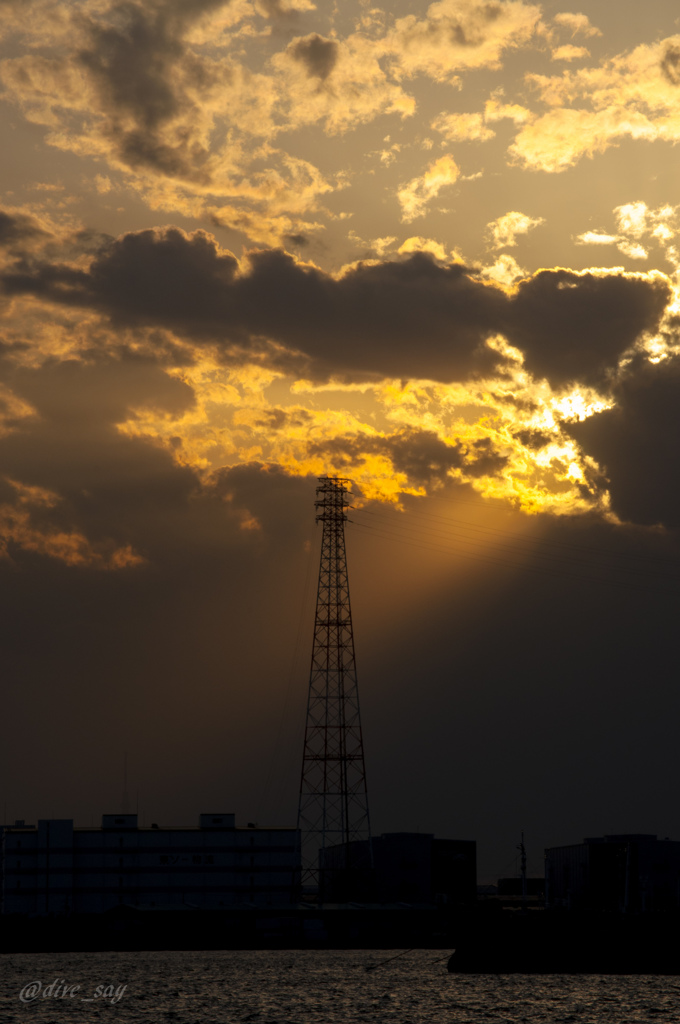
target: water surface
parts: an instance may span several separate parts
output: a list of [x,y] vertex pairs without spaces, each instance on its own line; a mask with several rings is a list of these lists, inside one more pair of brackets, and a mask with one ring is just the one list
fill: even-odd
[[[400,1024],[445,1024],[480,1022],[568,1024],[576,1021],[591,1024],[632,1024],[639,1021],[680,1022],[680,977],[652,976],[548,975],[449,975],[439,950],[416,950],[386,963],[398,950],[302,951],[269,951],[16,954],[0,956],[0,1020],[3,1024],[31,1021],[47,1024],[58,1022],[115,1021],[125,1024],[241,1024],[349,1024],[377,1022]],[[381,963],[369,973],[365,967]]]

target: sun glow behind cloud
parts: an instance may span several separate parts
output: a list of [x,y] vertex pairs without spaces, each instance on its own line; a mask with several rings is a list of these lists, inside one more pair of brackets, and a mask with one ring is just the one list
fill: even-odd
[[606,400],[585,389],[556,394],[546,382],[536,382],[519,365],[513,377],[476,382],[475,387],[439,384],[431,381],[382,381],[348,388],[332,382],[321,386],[271,373],[253,374],[251,369],[226,371],[217,363],[205,358],[200,365],[172,373],[192,386],[197,403],[178,418],[166,414],[161,417],[151,409],[135,408],[118,429],[127,436],[144,438],[166,446],[176,460],[206,476],[227,466],[256,461],[280,465],[294,475],[334,473],[352,478],[365,498],[399,504],[404,496],[436,492],[449,478],[467,484],[485,497],[503,499],[528,512],[550,511],[556,514],[572,514],[600,508],[604,497],[588,484],[594,468],[576,443],[561,430],[564,421],[581,420],[608,407]]
[[[594,159],[625,139],[677,141],[680,38],[671,33],[604,57],[604,29],[586,12],[548,12],[529,2],[442,1],[412,9],[332,9],[323,5],[198,2],[194,5],[86,0],[70,6],[35,0],[41,17],[29,22],[8,4],[7,43],[0,74],[17,115],[45,130],[44,143],[89,167],[89,201],[116,228],[97,234],[77,211],[77,188],[41,178],[6,203],[0,226],[6,272],[5,336],[12,366],[36,371],[65,361],[91,367],[103,356],[111,370],[133,360],[159,365],[155,385],[131,387],[108,412],[119,436],[159,447],[208,487],[215,474],[252,463],[279,466],[294,475],[334,471],[354,477],[365,496],[398,505],[404,496],[430,494],[452,479],[530,512],[609,514],[605,471],[571,433],[571,425],[596,418],[616,405],[615,388],[641,355],[654,366],[677,352],[674,298],[660,318],[656,306],[665,287],[675,296],[677,205],[618,193],[597,220],[567,225],[576,255],[613,250],[625,267],[578,269],[542,258],[559,236],[559,208],[540,204],[541,188],[505,195],[526,173],[564,180],[585,155]],[[41,412],[10,383],[0,397],[3,428],[11,434]],[[148,209],[187,219],[186,226],[145,230]],[[599,358],[592,356],[623,299],[629,303]],[[234,326],[232,298],[241,284],[243,312]],[[667,276],[647,266],[656,256],[673,269]],[[568,292],[578,293],[584,309],[569,313]]]

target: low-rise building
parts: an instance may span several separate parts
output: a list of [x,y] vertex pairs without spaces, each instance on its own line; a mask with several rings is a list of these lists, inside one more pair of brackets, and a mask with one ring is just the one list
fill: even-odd
[[386,833],[366,841],[331,847],[320,852],[320,871],[323,902],[343,902],[350,901],[439,906],[473,904],[476,898],[476,841],[439,839],[432,834],[416,833]]
[[35,827],[20,823],[2,829],[2,912],[8,914],[101,913],[123,904],[141,907],[189,906],[204,909],[228,908],[240,905],[263,906],[289,905],[298,899],[300,880],[300,832],[290,828],[236,827],[234,814],[201,814],[198,827],[139,827],[136,814],[104,815],[100,828],[75,827],[71,819],[40,820]]
[[546,849],[545,856],[546,907],[560,909],[638,913],[680,910],[680,843],[648,834],[622,834],[584,839],[583,843]]

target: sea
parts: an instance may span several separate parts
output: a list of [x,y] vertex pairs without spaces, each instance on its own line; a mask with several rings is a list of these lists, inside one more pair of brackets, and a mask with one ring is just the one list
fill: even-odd
[[560,975],[448,975],[445,950],[413,950],[329,950],[118,952],[31,954],[8,954],[0,957],[0,1021],[4,1024],[19,1022],[120,1022],[124,1024],[242,1024],[367,1024],[371,1022],[402,1024],[442,1024],[482,1022],[571,1024],[629,1024],[640,1021],[680,1022],[680,976]]

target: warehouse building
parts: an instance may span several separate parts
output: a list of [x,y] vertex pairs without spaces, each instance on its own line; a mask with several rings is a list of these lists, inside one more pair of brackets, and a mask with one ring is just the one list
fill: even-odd
[[680,909],[680,843],[648,834],[622,834],[586,839],[580,844],[546,849],[545,855],[546,907],[560,909],[638,913],[676,911]]
[[262,907],[291,905],[298,897],[300,881],[300,832],[292,828],[236,827],[234,814],[200,814],[199,827],[139,827],[136,814],[103,815],[101,828],[75,827],[71,819],[40,820],[35,827],[19,822],[2,830],[2,913],[41,915],[72,913],[101,913],[122,905],[162,908],[179,907],[214,909],[242,906]]
[[433,906],[457,906],[474,903],[476,899],[476,841],[439,839],[432,834],[420,833],[386,833],[369,840],[334,846],[320,851],[320,871],[323,902],[342,902],[351,901]]

